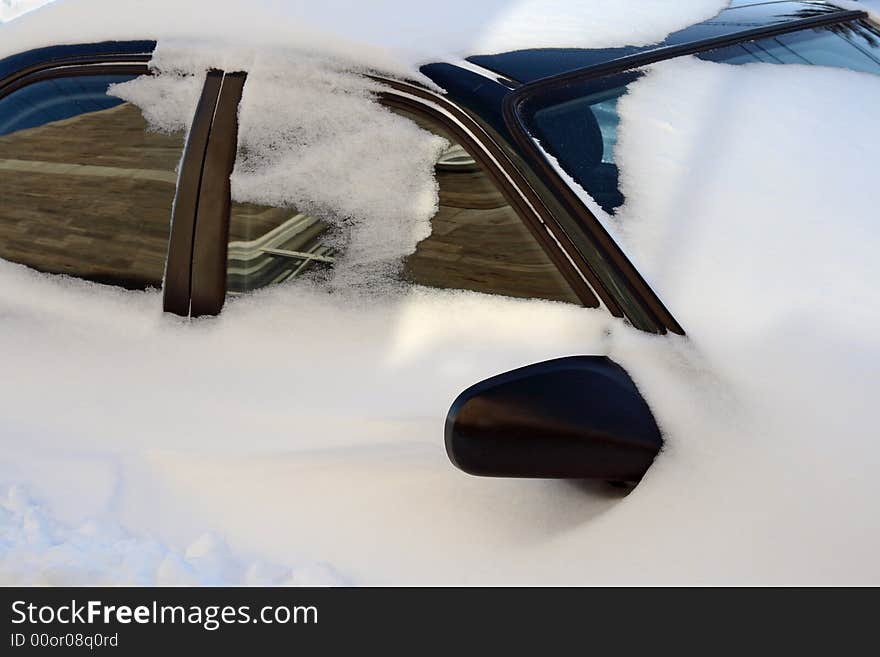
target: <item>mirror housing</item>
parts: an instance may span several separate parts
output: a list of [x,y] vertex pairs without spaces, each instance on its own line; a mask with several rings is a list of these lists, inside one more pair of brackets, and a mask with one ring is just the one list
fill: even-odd
[[577,478],[639,482],[664,443],[650,409],[626,371],[608,358],[595,356],[574,356],[542,362],[492,377],[467,389],[453,402],[446,419],[445,441],[448,457],[458,468],[472,475],[504,477]]

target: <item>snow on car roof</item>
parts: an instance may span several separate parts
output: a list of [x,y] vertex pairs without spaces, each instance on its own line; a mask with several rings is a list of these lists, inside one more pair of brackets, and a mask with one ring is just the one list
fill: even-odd
[[[784,0],[777,2],[764,3],[748,2],[736,3],[707,20],[691,25],[670,34],[659,43],[620,46],[611,48],[596,47],[558,48],[541,49],[537,48],[487,55],[474,55],[467,57],[469,61],[519,82],[528,83],[543,78],[591,66],[659,47],[671,46],[734,34],[752,29],[785,23],[837,9],[839,3],[806,2],[802,0]],[[859,3],[847,3],[846,9],[865,10],[869,8]]]
[[224,46],[226,58],[245,51],[280,48],[312,52],[356,62],[366,67],[404,75],[414,73],[422,63],[460,59],[475,53],[494,53],[527,48],[550,47],[604,48],[623,45],[645,45],[659,41],[672,32],[715,15],[728,4],[723,0],[635,0],[623,4],[617,0],[574,1],[570,0],[491,0],[479,3],[457,0],[432,5],[428,16],[421,4],[396,0],[360,3],[331,0],[317,4],[308,0],[257,0],[247,3],[212,0],[192,0],[183,5],[175,0],[57,0],[4,25],[0,58],[34,48],[60,44],[147,39],[213,42]]

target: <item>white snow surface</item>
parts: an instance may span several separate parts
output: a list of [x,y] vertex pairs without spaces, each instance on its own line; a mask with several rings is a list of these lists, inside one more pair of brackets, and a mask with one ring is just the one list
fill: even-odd
[[713,16],[728,3],[723,0],[486,0],[479,2],[451,0],[426,7],[423,3],[395,0],[357,2],[350,0],[252,0],[248,2],[233,0],[90,0],[56,0],[49,5],[23,15],[3,27],[0,57],[40,46],[105,40],[144,39],[199,41],[211,43],[216,54],[222,53],[227,65],[249,63],[255,53],[275,49],[294,49],[338,58],[367,67],[411,77],[418,64],[472,55],[535,47],[604,47],[629,44],[640,45],[661,41],[668,33]]
[[11,20],[42,6],[53,0],[0,0],[0,23]]
[[21,486],[11,485],[0,488],[0,581],[5,585],[215,585],[232,583],[247,585],[337,585],[346,583],[341,576],[326,564],[308,564],[292,569],[256,561],[244,563],[231,553],[220,537],[207,532],[195,540],[182,552],[177,552],[153,539],[145,539],[131,534],[112,521],[89,521],[77,526],[70,526],[54,518],[51,512],[29,498]]

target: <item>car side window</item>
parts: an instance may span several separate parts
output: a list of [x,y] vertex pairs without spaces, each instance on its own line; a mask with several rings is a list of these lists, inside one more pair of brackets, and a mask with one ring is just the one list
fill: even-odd
[[[416,121],[421,127],[445,138],[450,145],[438,162],[435,171],[439,187],[439,208],[431,222],[431,235],[418,244],[415,252],[404,260],[401,275],[404,282],[439,288],[468,290],[506,296],[555,300],[581,304],[578,297],[492,180],[466,149],[439,125],[420,116],[393,109],[397,113]],[[310,272],[332,267],[339,241],[334,239],[329,225],[319,218],[300,213],[294,208],[275,208],[234,202],[231,210],[227,266],[227,295],[237,295]]]
[[161,287],[167,251],[172,206],[185,135],[151,132],[138,107],[107,94],[109,86],[136,78],[129,74],[62,76],[40,80],[0,97],[0,257],[44,272],[66,274],[102,283],[137,289]]
[[423,128],[445,138],[450,145],[435,166],[435,173],[439,188],[439,208],[431,222],[431,235],[419,243],[415,252],[405,260],[403,274],[406,281],[431,287],[466,290],[522,298],[536,298],[581,304],[579,298],[520,217],[485,170],[455,138],[438,123],[422,116],[394,109],[398,113],[412,119]]

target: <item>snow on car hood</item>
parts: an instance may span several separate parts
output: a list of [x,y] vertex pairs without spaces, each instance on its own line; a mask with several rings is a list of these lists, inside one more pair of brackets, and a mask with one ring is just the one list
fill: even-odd
[[716,15],[727,3],[723,0],[589,0],[488,0],[477,3],[461,0],[451,0],[429,6],[400,0],[382,0],[370,2],[291,0],[254,0],[250,2],[211,0],[188,0],[185,4],[172,0],[56,0],[48,6],[21,16],[4,27],[0,57],[40,46],[108,40],[143,39],[212,41],[228,62],[241,66],[255,46],[259,49],[294,49],[335,57],[380,70],[412,76],[420,63],[534,47],[602,47],[649,44],[660,41],[671,32]]

